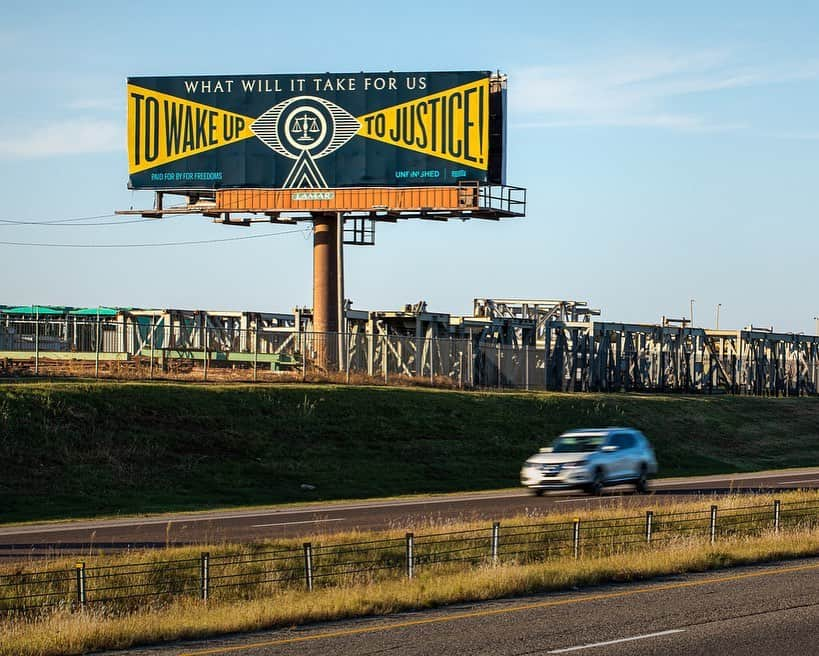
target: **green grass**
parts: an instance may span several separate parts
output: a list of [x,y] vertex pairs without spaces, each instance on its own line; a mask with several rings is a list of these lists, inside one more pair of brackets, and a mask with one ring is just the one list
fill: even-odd
[[[629,425],[642,429],[655,445],[663,476],[716,473],[815,465],[819,451],[819,399],[532,393],[467,393],[411,388],[350,387],[321,385],[225,385],[59,382],[0,386],[0,522],[209,508],[289,502],[493,488],[515,486],[521,461],[562,430],[578,426]],[[316,486],[314,491],[301,490],[303,482]]]

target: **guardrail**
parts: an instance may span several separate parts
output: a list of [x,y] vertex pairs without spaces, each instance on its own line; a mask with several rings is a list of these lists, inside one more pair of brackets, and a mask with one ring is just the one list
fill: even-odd
[[758,535],[819,526],[819,500],[782,503],[778,500],[770,504],[679,512],[658,513],[649,509],[645,514],[608,518],[502,526],[498,521],[485,528],[424,534],[407,533],[404,537],[323,545],[306,542],[302,546],[282,549],[246,548],[219,554],[201,553],[199,557],[92,566],[79,561],[74,569],[22,572],[0,575],[0,613],[10,616],[103,605],[108,609],[131,610],[149,604],[166,603],[181,596],[203,599],[238,600],[272,596],[286,589],[304,589],[311,591],[319,587],[352,585],[363,582],[372,583],[404,577],[410,579],[425,571],[453,572],[477,565],[530,564],[562,557],[583,558],[605,556],[677,542],[707,541],[712,544],[726,537]]

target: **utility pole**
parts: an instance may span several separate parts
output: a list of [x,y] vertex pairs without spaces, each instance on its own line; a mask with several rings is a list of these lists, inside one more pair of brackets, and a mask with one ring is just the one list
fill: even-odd
[[819,336],[819,318],[818,316],[814,316],[813,318],[816,323],[816,335]]
[[695,299],[690,299],[690,315],[691,327],[695,326],[694,325],[694,313],[693,308],[695,301]]
[[716,307],[716,330],[719,330],[719,322],[721,303],[718,303]]

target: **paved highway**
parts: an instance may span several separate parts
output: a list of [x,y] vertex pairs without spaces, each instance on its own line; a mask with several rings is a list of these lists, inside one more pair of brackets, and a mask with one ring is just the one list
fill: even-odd
[[318,538],[340,532],[392,528],[422,531],[455,520],[479,520],[489,522],[524,513],[534,516],[543,516],[573,508],[608,506],[628,508],[649,508],[701,495],[720,495],[731,491],[778,490],[819,487],[819,467],[771,472],[657,480],[652,483],[652,494],[635,495],[630,488],[611,488],[599,499],[582,494],[554,493],[538,498],[523,489],[491,492],[338,503],[322,503],[243,510],[99,520],[0,526],[0,558],[11,559],[53,553],[87,553],[90,548],[117,549],[163,547],[167,545],[201,544],[228,541],[239,542],[266,539],[308,536]]
[[760,654],[771,656],[815,656],[819,651],[819,558],[669,578],[646,584],[604,586],[579,592],[547,594],[382,617],[325,624],[119,652],[135,656],[305,656],[320,654],[347,656],[398,654],[405,656],[459,655],[526,656],[562,654],[625,656],[718,654],[724,656]]

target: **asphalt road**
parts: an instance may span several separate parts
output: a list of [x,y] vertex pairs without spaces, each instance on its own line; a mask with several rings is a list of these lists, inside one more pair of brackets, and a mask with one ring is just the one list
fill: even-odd
[[244,510],[115,519],[0,526],[0,558],[8,560],[59,553],[85,553],[94,548],[109,550],[205,544],[309,536],[314,539],[341,532],[390,528],[423,531],[456,520],[478,520],[490,522],[525,513],[535,517],[572,508],[592,508],[602,506],[629,508],[651,508],[700,495],[713,496],[737,491],[782,490],[819,487],[819,468],[661,480],[652,482],[652,492],[647,495],[635,495],[630,487],[612,488],[599,498],[569,493],[551,493],[539,498],[522,489],[518,490],[339,503],[323,503]]
[[522,656],[569,654],[618,656],[718,654],[722,656],[761,654],[772,656],[815,656],[819,651],[819,558],[669,578],[646,584],[603,586],[579,592],[547,594],[375,618],[339,622],[119,652],[135,656],[305,656],[319,654],[350,656],[399,653],[403,656],[463,655]]

